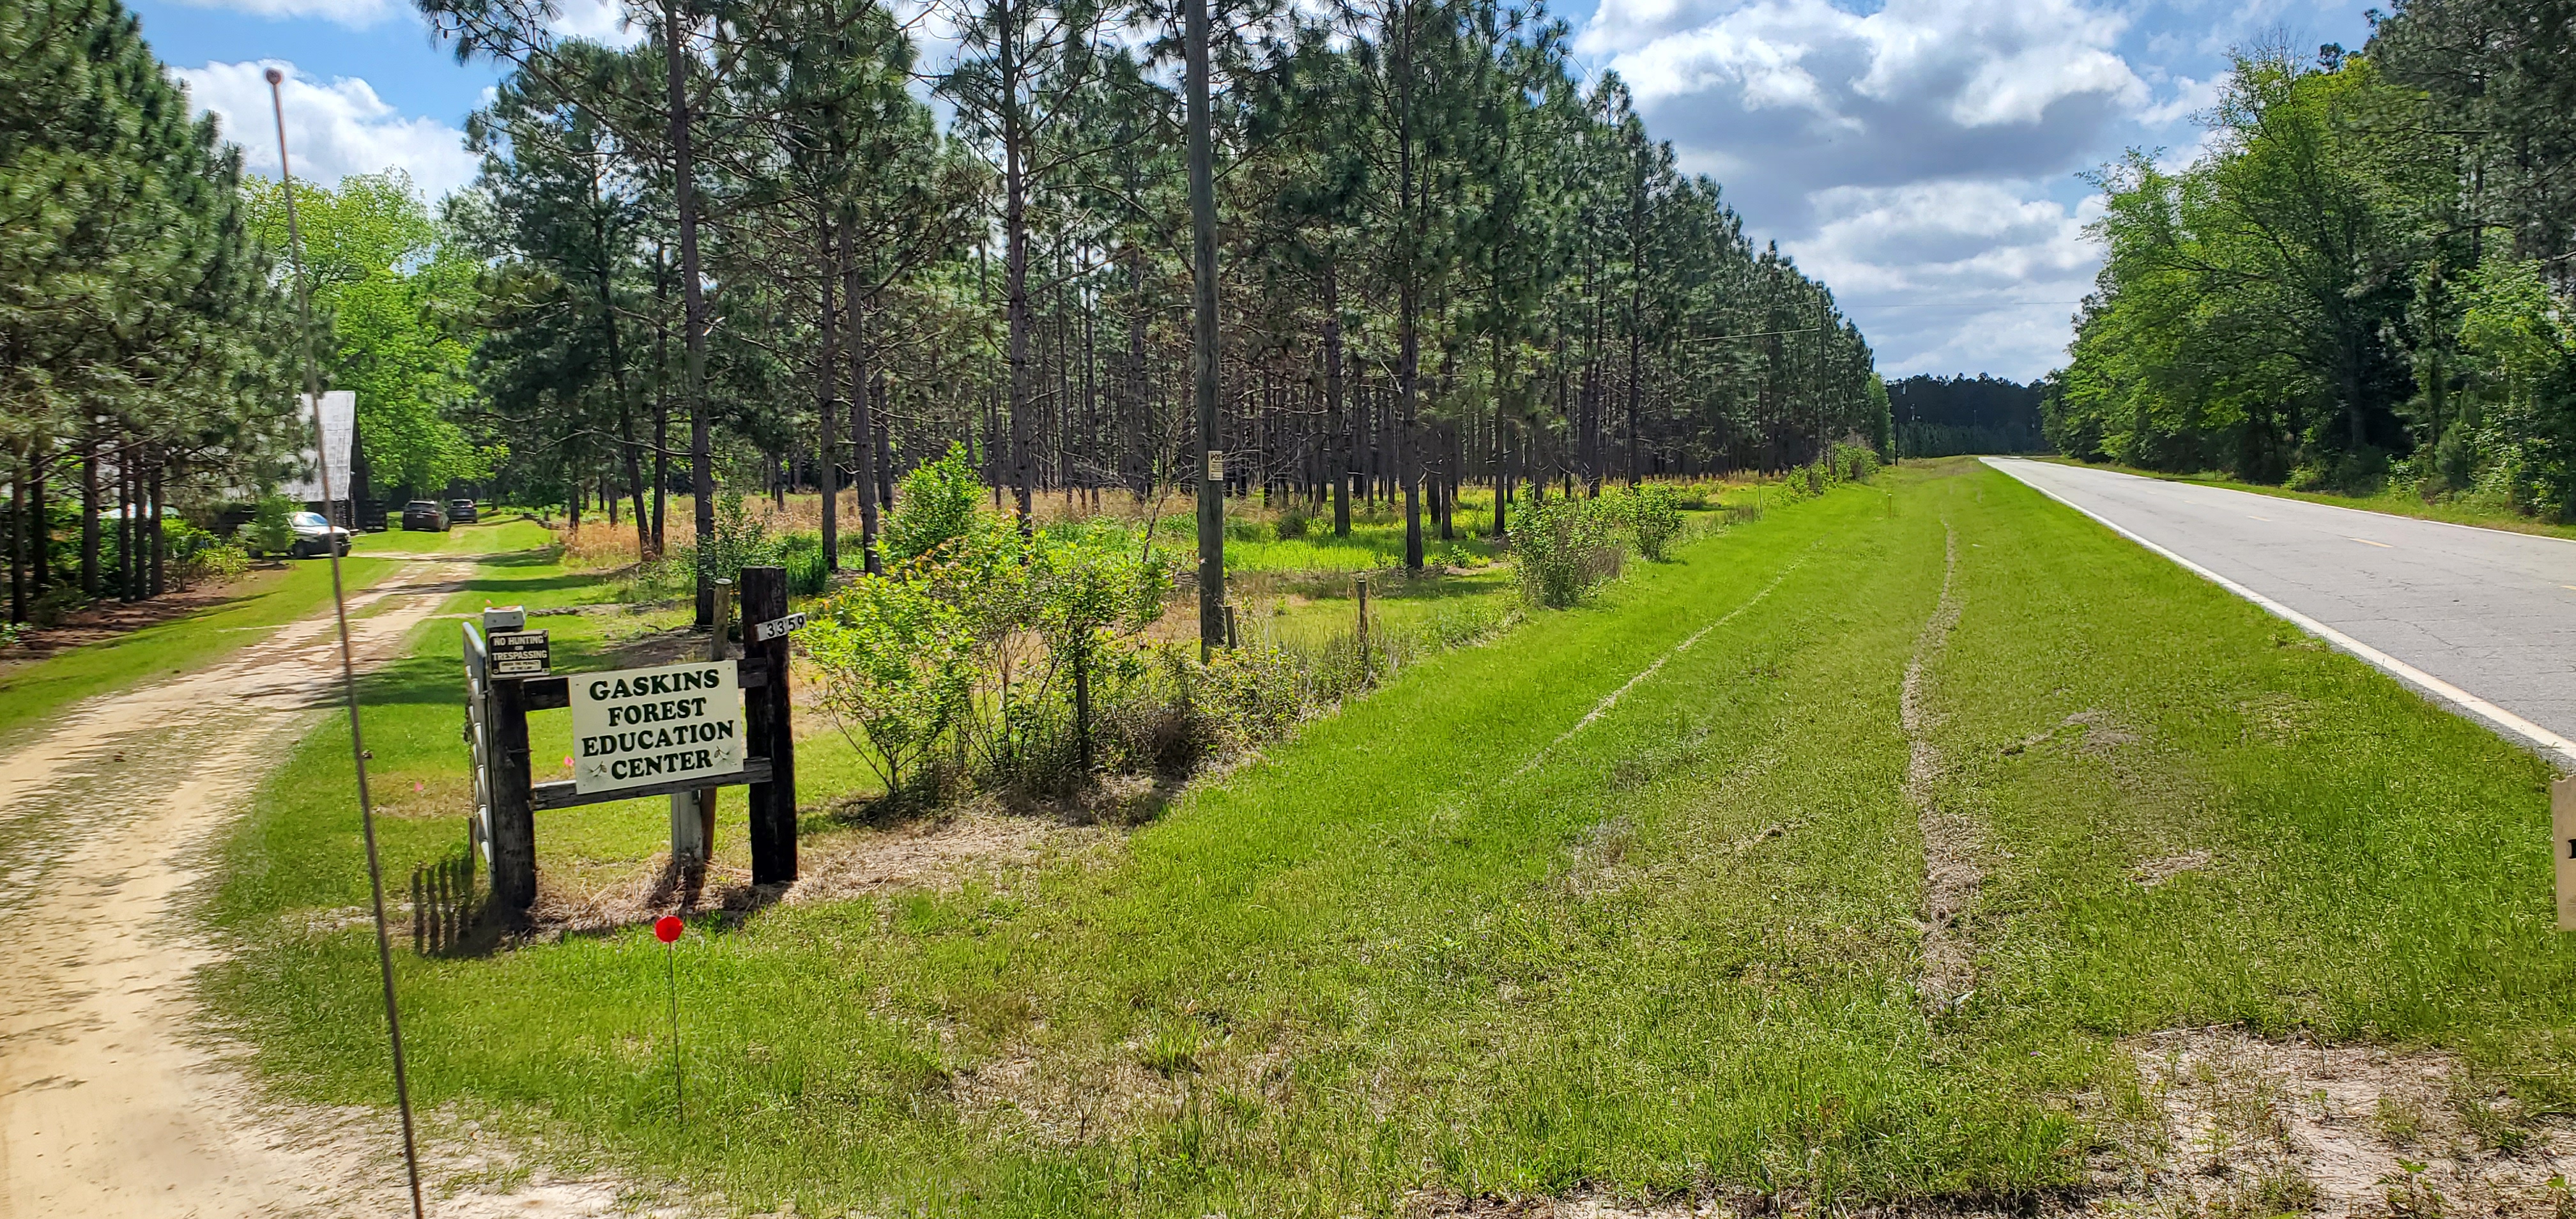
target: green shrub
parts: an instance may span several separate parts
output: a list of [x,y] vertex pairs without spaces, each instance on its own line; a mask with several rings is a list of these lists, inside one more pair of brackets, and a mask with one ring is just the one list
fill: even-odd
[[293,549],[296,539],[291,519],[292,515],[299,507],[296,502],[280,495],[270,494],[257,500],[252,518],[241,527],[238,537],[245,550],[252,556],[263,557],[287,554]]
[[917,468],[905,477],[895,510],[888,519],[880,540],[884,561],[890,569],[901,568],[952,545],[991,525],[981,508],[982,487],[962,444],[954,444],[941,459]]
[[183,589],[224,582],[238,578],[250,570],[251,557],[239,546],[221,541],[193,549],[183,557],[178,558],[171,566],[171,578],[176,586]]
[[29,606],[29,621],[37,627],[49,627],[59,625],[89,605],[89,599],[77,583],[59,582],[50,586]]
[[1830,446],[1827,473],[1832,479],[1863,483],[1870,481],[1881,467],[1877,452],[1865,445],[1837,442]]
[[1205,680],[1211,706],[1233,747],[1250,747],[1282,734],[1299,720],[1305,709],[1300,675],[1289,654],[1275,647],[1243,647],[1218,650],[1204,666]]
[[1676,494],[1669,486],[1646,484],[1628,490],[1617,497],[1614,510],[1628,529],[1633,543],[1640,556],[1651,562],[1664,562],[1670,546],[1681,533],[1683,521]]
[[829,588],[831,574],[824,560],[820,535],[815,533],[794,533],[778,539],[775,548],[778,565],[785,568],[789,591],[792,595],[809,596],[821,594]]
[[1596,585],[1618,574],[1620,551],[1612,540],[1615,519],[1600,501],[1560,498],[1524,507],[1511,529],[1509,540],[1516,574],[1525,602],[1541,608],[1565,608],[1580,602]]
[[916,582],[890,577],[862,577],[824,604],[797,638],[818,675],[823,707],[846,737],[855,729],[866,745],[856,750],[873,766],[891,794],[899,797],[958,719],[970,711],[977,670],[977,637],[964,615]]
[[184,560],[207,548],[228,544],[225,540],[181,517],[165,515],[162,526],[163,544],[171,560]]
[[1202,664],[1187,645],[1166,643],[1137,654],[1138,663],[1105,706],[1102,725],[1105,750],[1123,768],[1175,778],[1184,777],[1211,758],[1273,739],[1297,724],[1311,704],[1310,684],[1296,657],[1277,647],[1255,646],[1219,650]]
[[1004,705],[1005,716],[987,751],[997,784],[1018,795],[1054,798],[1070,795],[1088,785],[1099,762],[1099,717],[1104,687],[1133,674],[1125,662],[1126,642],[1158,616],[1168,583],[1166,571],[1128,544],[1126,532],[1104,521],[1049,530],[1022,551],[1013,629],[1034,631],[1045,644],[1043,669]]
[[2466,492],[2474,486],[2479,462],[2474,430],[2464,422],[2454,424],[2445,431],[2435,449],[2432,465],[2441,483],[2438,489],[2454,492]]
[[712,514],[714,530],[711,538],[701,540],[698,547],[715,578],[738,581],[741,569],[747,566],[776,565],[779,547],[769,537],[766,522],[751,515],[744,497],[738,491],[723,490],[718,493]]
[[1313,520],[1303,504],[1293,504],[1280,513],[1274,527],[1276,535],[1280,540],[1293,540],[1305,538],[1312,528]]

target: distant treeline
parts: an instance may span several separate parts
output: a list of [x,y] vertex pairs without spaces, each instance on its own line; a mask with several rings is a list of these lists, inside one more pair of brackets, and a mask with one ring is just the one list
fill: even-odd
[[1974,378],[1918,375],[1886,383],[1892,416],[1899,435],[1899,453],[1905,457],[1931,457],[1973,453],[2018,453],[2051,451],[2041,426],[2041,386],[1981,375]]

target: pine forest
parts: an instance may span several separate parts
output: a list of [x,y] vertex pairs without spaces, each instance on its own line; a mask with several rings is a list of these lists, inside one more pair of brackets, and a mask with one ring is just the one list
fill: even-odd
[[[547,8],[520,0],[428,0],[423,11],[458,58],[498,66],[503,82],[466,128],[482,169],[470,188],[426,201],[398,171],[295,186],[324,386],[357,393],[359,501],[468,492],[622,519],[647,557],[669,548],[668,500],[685,496],[695,536],[713,536],[722,495],[859,488],[823,499],[820,546],[827,569],[864,568],[903,474],[960,446],[1002,508],[1027,522],[1050,496],[1081,510],[1188,495],[1201,475],[1190,408],[1194,317],[1178,9],[1019,0],[948,0],[915,12],[854,0],[629,5],[630,46],[556,37]],[[1512,503],[1667,477],[1817,464],[1839,444],[1885,451],[1891,425],[1868,345],[1825,287],[1750,239],[1716,182],[1680,171],[1613,75],[1581,80],[1561,21],[1492,0],[1391,0],[1314,10],[1242,5],[1217,12],[1210,40],[1221,470],[1228,495],[1306,507],[1346,531],[1354,505],[1401,504],[1413,569],[1431,539],[1506,531]],[[303,443],[282,190],[242,174],[227,142],[262,138],[198,121],[113,0],[31,0],[8,6],[0,159],[11,215],[4,326],[15,612],[22,619],[56,581],[130,597],[157,590],[171,541],[91,537],[114,505],[238,501],[272,482]]]

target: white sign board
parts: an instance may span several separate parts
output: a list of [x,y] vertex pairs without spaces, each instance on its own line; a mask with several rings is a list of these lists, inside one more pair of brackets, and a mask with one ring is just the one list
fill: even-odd
[[800,612],[754,625],[754,642],[767,642],[797,630],[807,623],[807,615]]
[[692,779],[717,780],[742,770],[743,747],[742,704],[735,661],[726,660],[567,676],[567,686],[575,736],[575,791],[585,794]]

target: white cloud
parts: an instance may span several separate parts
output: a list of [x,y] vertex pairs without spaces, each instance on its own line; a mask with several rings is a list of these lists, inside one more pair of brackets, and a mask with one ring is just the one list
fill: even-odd
[[2099,209],[2091,198],[2070,211],[2058,202],[2033,195],[2038,184],[2027,182],[1940,182],[1888,188],[1833,188],[1817,194],[1818,224],[1812,234],[1783,244],[1804,269],[1828,282],[1880,353],[1883,373],[1986,371],[2027,380],[2061,362],[2073,303],[2089,291],[2101,255],[2082,230]]
[[2173,79],[2173,90],[2170,96],[2140,112],[2138,116],[2139,121],[2150,126],[2158,126],[2191,119],[2216,107],[2225,83],[2221,78],[2197,79],[2187,76],[2180,76]]
[[628,23],[626,6],[619,0],[558,0],[558,13],[550,27],[559,36],[585,39],[613,46],[627,46],[640,42],[645,35],[642,27]]
[[2153,89],[2118,50],[2131,19],[2100,0],[1890,0],[1860,12],[1826,0],[1603,0],[1576,46],[1627,79],[1653,132],[1674,142],[1683,167],[1719,178],[1757,236],[1774,238],[1848,303],[1890,372],[1984,370],[2029,377],[2061,362],[2071,304],[2087,290],[2098,258],[2083,236],[2081,219],[2049,195],[2075,171],[2107,159],[2139,113],[2160,101],[2187,113],[2204,87],[2188,79]]
[[350,174],[379,172],[392,166],[405,170],[431,201],[471,180],[477,170],[476,158],[464,148],[462,130],[430,118],[402,115],[361,78],[339,78],[324,84],[298,77],[293,65],[282,60],[211,64],[175,72],[188,87],[195,107],[217,114],[224,137],[243,145],[247,167],[274,177],[279,169],[269,87],[262,73],[272,65],[287,74],[281,91],[287,136],[298,178],[328,184]]
[[271,19],[319,18],[353,29],[366,29],[400,13],[409,12],[409,6],[394,0],[182,0],[192,5],[237,11]]

